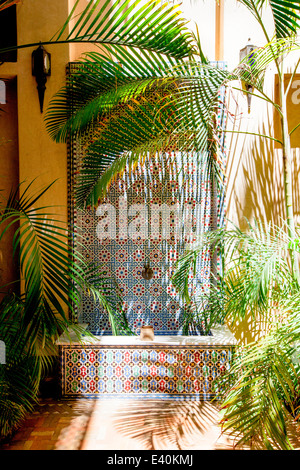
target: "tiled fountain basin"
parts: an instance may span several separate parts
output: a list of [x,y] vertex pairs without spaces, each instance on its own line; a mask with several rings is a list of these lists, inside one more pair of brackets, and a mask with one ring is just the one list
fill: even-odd
[[138,336],[100,336],[92,339],[84,335],[81,342],[62,336],[58,342],[59,352],[61,363],[61,396],[72,397],[82,396],[86,397],[113,396],[139,397],[144,398],[151,397],[180,398],[191,397],[206,400],[216,396],[212,385],[215,378],[230,366],[231,357],[236,341],[234,337],[226,327],[221,326],[211,330],[212,336],[158,336],[152,341],[141,341]]

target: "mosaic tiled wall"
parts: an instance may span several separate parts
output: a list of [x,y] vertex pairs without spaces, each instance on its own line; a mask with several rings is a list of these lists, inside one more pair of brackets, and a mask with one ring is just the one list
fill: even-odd
[[213,386],[213,380],[227,368],[231,359],[231,348],[226,346],[212,347],[196,347],[156,346],[152,348],[145,346],[133,348],[118,346],[101,346],[83,347],[79,345],[63,346],[61,350],[62,366],[62,395],[67,396],[80,396],[115,395],[148,397],[155,393],[163,396],[182,397],[191,396],[206,400],[216,395]]
[[[135,333],[144,324],[152,325],[156,335],[181,334],[183,306],[170,281],[177,260],[189,243],[192,243],[196,236],[211,228],[215,228],[221,225],[224,217],[224,194],[217,191],[216,187],[204,177],[205,173],[199,162],[199,155],[191,155],[185,156],[171,153],[162,155],[158,158],[150,158],[131,173],[126,173],[112,184],[104,200],[100,202],[98,208],[82,210],[75,209],[72,218],[77,236],[74,246],[81,251],[85,258],[116,279],[123,298],[123,305],[130,329]],[[112,335],[108,314],[89,297],[85,297],[77,313],[78,322],[89,323],[89,330],[96,335]],[[212,265],[211,253],[207,250],[199,261],[197,279],[190,278],[190,288],[201,294],[206,292],[210,281]],[[146,280],[141,276],[145,263],[149,264],[155,273],[151,280]],[[75,145],[71,161],[76,169],[76,159],[80,158]],[[164,204],[171,212],[161,216],[159,210]],[[223,117],[220,109],[219,120],[220,132],[222,133]],[[103,236],[104,230],[108,230],[108,237]],[[159,233],[154,229],[159,225]]]
[[[124,301],[124,307],[130,328],[135,332],[144,324],[153,325],[156,334],[180,334],[182,309],[179,298],[170,281],[176,261],[188,243],[194,240],[198,234],[217,224],[220,216],[220,200],[211,196],[212,189],[209,181],[205,181],[195,161],[191,159],[185,165],[182,174],[176,165],[165,165],[165,169],[160,162],[148,162],[148,170],[145,174],[145,167],[137,169],[130,182],[126,177],[116,181],[111,187],[104,201],[94,210],[76,211],[76,226],[78,238],[82,244],[82,253],[87,260],[97,265],[109,275],[115,277]],[[80,322],[89,323],[89,329],[95,334],[110,334],[110,327],[108,317],[100,307],[94,304],[91,298],[86,297],[78,314]],[[204,253],[199,265],[197,278],[190,280],[190,289],[207,290],[211,272],[211,257],[209,251]],[[99,238],[112,218],[105,209],[113,210],[114,237]],[[164,235],[163,216],[160,220],[159,209],[164,203],[170,210],[170,217],[164,219],[170,232]],[[150,265],[154,274],[152,280],[146,280],[141,276],[145,263]],[[130,234],[126,238],[119,226],[124,220]],[[160,222],[159,234],[152,229]],[[140,206],[142,211],[131,215]],[[171,212],[175,204],[179,211]]]

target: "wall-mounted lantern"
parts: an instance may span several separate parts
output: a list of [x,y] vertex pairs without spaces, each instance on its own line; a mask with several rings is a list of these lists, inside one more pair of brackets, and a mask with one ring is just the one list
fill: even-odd
[[[257,46],[251,44],[250,39],[249,37],[247,45],[244,48],[240,50],[240,56],[239,54],[240,63],[247,57],[248,57],[248,61],[247,62],[250,68],[254,63],[254,54],[250,54],[256,49],[257,49]],[[251,109],[251,94],[253,90],[252,86],[242,81],[242,86],[245,91],[247,96],[248,108],[248,113],[250,113]]]
[[43,111],[44,96],[45,92],[47,79],[51,74],[51,54],[46,51],[44,47],[41,44],[37,49],[33,51],[32,56],[32,75],[36,77],[37,87],[40,105],[41,114]]

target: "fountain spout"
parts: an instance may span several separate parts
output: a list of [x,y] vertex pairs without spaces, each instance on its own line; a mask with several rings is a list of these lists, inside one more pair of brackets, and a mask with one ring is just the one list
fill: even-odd
[[145,263],[144,268],[142,272],[142,277],[147,280],[149,280],[153,278],[153,273],[154,275],[152,268],[151,269],[149,263]]

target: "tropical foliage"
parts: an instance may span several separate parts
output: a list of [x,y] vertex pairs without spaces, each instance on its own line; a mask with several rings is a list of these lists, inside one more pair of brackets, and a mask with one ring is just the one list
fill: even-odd
[[[194,151],[206,156],[205,165],[210,177],[222,185],[222,167],[218,152],[222,152],[215,117],[220,88],[246,84],[246,93],[260,98],[273,106],[280,117],[282,136],[264,135],[259,137],[275,140],[281,145],[284,173],[286,224],[282,227],[249,227],[249,234],[237,230],[206,234],[209,245],[224,250],[225,273],[217,285],[213,282],[209,295],[211,319],[218,308],[220,318],[238,322],[250,314],[260,325],[267,324],[260,340],[237,351],[236,359],[230,373],[221,379],[225,392],[223,425],[239,435],[240,443],[252,443],[269,448],[291,449],[292,445],[288,437],[286,424],[291,413],[296,419],[299,393],[298,364],[294,358],[298,355],[299,293],[299,266],[297,236],[294,220],[293,193],[291,173],[292,163],[290,137],[297,127],[288,130],[286,99],[300,61],[296,62],[287,88],[283,85],[286,72],[285,59],[290,52],[299,51],[298,39],[300,6],[298,2],[248,0],[239,2],[246,6],[262,28],[266,39],[266,45],[254,51],[240,63],[234,71],[229,72],[210,66],[203,53],[199,42],[195,36],[194,54],[187,61],[175,60],[157,53],[148,54],[129,49],[126,53],[117,48],[112,49],[109,62],[102,53],[89,55],[51,105],[47,117],[48,130],[59,142],[67,137],[88,135],[87,142],[80,177],[80,190],[77,195],[78,204],[95,204],[102,197],[114,176],[150,153],[174,150],[187,153]],[[197,303],[187,295],[187,278],[200,252],[195,249],[180,260],[174,281],[189,307],[189,314],[195,318],[198,314]],[[265,76],[270,65],[274,65],[279,79],[279,102],[275,102],[265,91]],[[274,30],[270,33],[266,29],[262,18],[265,6],[270,8],[274,21]],[[91,76],[91,69],[94,77],[101,76],[101,86],[91,79],[85,81],[94,83],[86,88],[84,76]],[[70,109],[68,99],[75,91],[74,100]],[[79,91],[78,82],[84,84]],[[58,111],[61,120],[55,119]]]
[[[206,176],[203,180],[216,181],[222,187],[224,176],[224,170],[220,156],[222,150],[218,146],[222,131],[217,125],[216,114],[220,106],[220,89],[228,77],[228,73],[211,65],[203,56],[199,42],[192,34],[193,50],[198,52],[188,60],[182,60],[171,54],[165,55],[159,52],[119,46],[110,46],[110,57],[101,52],[85,54],[85,60],[73,65],[65,87],[60,90],[51,102],[45,117],[47,128],[52,138],[59,142],[71,139],[80,143],[80,148],[83,154],[79,173],[76,177],[76,201],[78,206],[96,206],[107,190],[114,178],[128,168],[133,168],[137,163],[155,155],[164,155],[169,162],[177,152],[181,152],[183,162],[191,152],[196,155],[198,164],[204,169]],[[196,326],[195,313],[190,302],[186,307],[185,320],[184,331]],[[209,331],[209,326],[201,321],[202,329],[205,324],[205,331]]]
[[223,421],[224,429],[231,428],[238,432],[239,442],[268,448],[291,449],[292,445],[288,433],[287,424],[291,413],[294,419],[298,420],[299,392],[299,284],[295,280],[288,261],[290,249],[299,255],[298,240],[291,240],[287,234],[286,227],[262,226],[249,227],[248,234],[242,233],[237,229],[225,235],[228,247],[234,240],[234,249],[230,248],[232,263],[225,276],[225,301],[229,319],[237,320],[250,313],[255,320],[264,324],[265,334],[257,341],[239,349],[232,368],[224,379],[227,391],[223,405],[224,414]]
[[[186,21],[178,14],[178,9],[167,2],[163,4],[156,0],[141,1],[119,0],[112,2],[108,0],[89,0],[83,11],[80,0],[75,0],[74,5],[68,17],[60,29],[47,41],[42,44],[57,44],[78,42],[83,43],[101,44],[101,48],[109,53],[110,45],[118,44],[123,46],[136,47],[142,49],[157,50],[163,53],[170,53],[178,57],[186,56],[190,53],[191,47],[190,43],[191,39],[188,31],[185,26]],[[8,8],[19,1],[3,0],[0,4],[0,9]],[[39,42],[27,44],[19,44],[18,49],[31,47],[41,44]],[[12,48],[0,49],[4,52],[13,49]]]
[[[227,391],[224,406],[224,423],[240,433],[243,442],[248,442],[255,434],[265,446],[291,448],[285,425],[285,411],[288,407],[295,415],[298,392],[298,366],[294,359],[297,342],[298,321],[297,311],[299,286],[296,235],[292,202],[290,134],[287,124],[284,57],[293,50],[300,50],[296,35],[299,30],[300,2],[288,0],[240,0],[261,26],[266,38],[266,46],[255,51],[233,71],[225,71],[212,66],[205,57],[198,38],[187,31],[172,7],[149,3],[114,2],[111,10],[108,2],[99,10],[99,1],[88,3],[69,34],[66,24],[52,40],[57,43],[81,40],[102,44],[101,52],[87,55],[85,60],[78,63],[75,72],[70,74],[67,85],[54,98],[47,113],[46,122],[51,136],[59,142],[80,137],[84,145],[84,156],[79,177],[78,205],[95,204],[102,197],[113,178],[125,168],[153,153],[163,154],[175,150],[183,153],[196,152],[209,177],[219,184],[223,185],[222,144],[216,120],[220,89],[241,82],[248,84],[247,93],[260,97],[274,106],[280,117],[282,132],[281,144],[284,166],[287,224],[284,230],[272,228],[273,231],[250,228],[250,236],[237,231],[212,238],[213,234],[207,234],[209,241],[217,244],[220,239],[226,255],[226,271],[221,285],[222,305],[225,318],[250,312],[269,318],[276,305],[281,315],[270,321],[268,334],[257,343],[242,350],[228,376],[224,376],[223,385]],[[276,67],[280,84],[280,103],[274,103],[264,90],[265,73],[271,63]],[[265,7],[270,8],[274,21],[274,30],[269,34],[263,22],[262,13]],[[192,258],[198,254],[196,250],[188,255]],[[285,255],[290,256],[291,264],[287,261]],[[77,1],[72,16],[78,6]]]
[[[50,220],[47,207],[35,207],[45,190],[35,195],[30,195],[30,185],[18,196],[19,189],[11,194],[8,201],[1,208],[1,240],[11,228],[14,232],[12,252],[20,265],[20,279],[15,279],[14,286],[21,286],[21,292],[12,290],[7,292],[7,286],[3,286],[4,294],[0,306],[1,318],[0,336],[6,347],[6,364],[0,367],[0,421],[1,437],[9,435],[31,409],[37,398],[41,377],[53,363],[55,341],[62,332],[67,332],[69,327],[80,333],[80,327],[71,324],[72,313],[80,301],[82,295],[93,295],[95,299],[108,313],[114,334],[130,334],[122,308],[122,299],[113,280],[100,273],[91,266],[87,266],[83,259],[71,249],[72,234],[66,235],[65,226],[55,219]],[[102,45],[102,50],[108,51],[111,44],[150,50],[156,49],[164,53],[172,52],[175,57],[187,56],[191,49],[190,37],[175,8],[167,4],[163,6],[158,2],[131,2],[127,0],[112,2],[89,1],[85,9],[80,11],[80,1],[76,0],[71,13],[62,27],[47,43],[56,44],[75,42],[84,42]],[[12,6],[17,1],[1,1],[0,10]],[[27,48],[37,44],[21,44],[17,48]],[[9,49],[0,49],[4,52]]]
[[[123,172],[126,167],[133,167],[137,161],[142,161],[149,155],[157,153],[170,159],[174,150],[184,155],[194,153],[198,154],[198,162],[206,175],[206,179],[219,186],[219,191],[224,190],[224,170],[222,158],[223,146],[222,133],[216,118],[217,110],[227,111],[225,101],[220,102],[220,90],[231,88],[247,89],[247,94],[257,96],[273,105],[282,123],[282,141],[272,136],[262,136],[277,141],[282,145],[283,151],[288,229],[291,237],[295,237],[295,232],[291,194],[290,172],[291,156],[288,137],[285,130],[287,117],[285,103],[288,90],[281,89],[280,103],[275,103],[265,92],[264,82],[266,72],[271,64],[275,63],[281,84],[284,79],[283,56],[300,48],[295,36],[299,18],[299,4],[289,2],[283,6],[281,2],[241,1],[252,13],[262,28],[266,38],[266,46],[254,51],[240,63],[234,71],[227,71],[210,64],[202,50],[199,38],[191,33],[193,44],[188,60],[145,50],[141,51],[120,46],[110,46],[110,57],[105,53],[90,53],[72,70],[66,85],[51,102],[46,115],[46,124],[52,138],[59,142],[74,138],[82,141],[82,162],[77,182],[77,202],[79,206],[96,205],[105,193],[115,176]],[[188,305],[186,317],[196,318],[206,300],[186,297],[181,286],[177,285]],[[275,18],[273,36],[266,30],[262,18],[263,10],[268,3]],[[298,265],[293,262],[296,276]],[[216,289],[214,280],[210,289]],[[210,322],[205,326],[209,328]]]
[[214,247],[214,251],[222,248],[227,267],[218,290],[211,290],[213,301],[210,305],[211,316],[222,314],[230,326],[248,318],[259,325],[260,339],[237,348],[232,366],[216,383],[216,389],[222,393],[222,415],[221,422],[224,432],[232,432],[237,446],[245,444],[253,448],[293,449],[287,424],[291,422],[291,416],[297,421],[299,414],[299,331],[300,321],[299,308],[300,292],[299,285],[293,274],[289,260],[289,254],[291,250],[299,257],[299,239],[293,240],[289,238],[286,227],[278,227],[270,224],[266,226],[258,222],[253,225],[248,224],[248,230],[243,232],[237,226],[206,233],[196,247],[185,254],[179,262],[173,281],[181,289],[188,278],[190,270],[205,248]]
[[1,11],[14,5],[20,3],[21,0],[1,0],[0,3],[0,11]]
[[[112,279],[98,272],[91,266],[87,265],[80,255],[75,253],[70,244],[70,238],[66,231],[63,223],[56,218],[49,207],[38,206],[39,200],[49,187],[33,194],[29,185],[24,188],[22,184],[1,207],[0,218],[0,242],[4,239],[9,230],[13,229],[13,244],[11,250],[19,265],[21,279],[15,279],[12,285],[1,286],[2,298],[0,305],[0,338],[4,342],[6,351],[6,363],[0,366],[0,437],[4,437],[15,428],[37,400],[41,378],[51,369],[56,358],[55,342],[64,331],[67,335],[70,328],[80,337],[81,327],[72,323],[72,313],[81,300],[82,295],[92,295],[99,304],[108,311],[114,332],[118,334],[125,334],[129,332],[122,310],[122,299],[118,295]],[[14,288],[21,285],[21,289]]]
[[[147,154],[175,149],[182,152],[206,152],[210,164],[206,167],[222,181],[222,169],[219,156],[220,148],[220,134],[216,126],[216,110],[220,107],[219,92],[222,86],[234,86],[239,81],[248,85],[248,94],[258,94],[263,99],[271,103],[272,99],[264,94],[264,77],[269,65],[275,63],[281,80],[283,79],[282,56],[300,47],[294,36],[297,29],[299,6],[297,2],[289,2],[282,6],[282,2],[270,2],[275,22],[274,37],[269,35],[263,24],[262,15],[266,2],[256,1],[242,1],[256,18],[266,35],[266,46],[255,51],[231,72],[211,66],[202,51],[199,37],[189,34],[190,48],[187,60],[171,51],[166,55],[160,51],[138,50],[134,47],[109,46],[109,59],[106,51],[86,55],[85,60],[79,62],[70,75],[67,85],[57,95],[50,104],[46,117],[47,127],[51,136],[57,141],[65,141],[71,137],[85,136],[85,146],[78,201],[79,205],[97,203],[98,198],[102,196],[113,176],[123,170],[126,164],[132,164]],[[287,120],[284,105],[285,91],[280,103],[273,103],[283,123]],[[290,158],[284,133],[282,143],[288,162]],[[288,216],[290,227],[293,218]]]
[[[224,431],[230,430],[236,438],[236,444],[246,444],[254,448],[281,449],[288,450],[293,448],[288,426],[292,420],[298,421],[299,393],[299,250],[298,234],[294,222],[293,193],[291,173],[292,159],[290,136],[298,126],[288,130],[286,99],[299,64],[297,60],[287,88],[284,84],[286,54],[294,50],[300,50],[296,34],[299,30],[299,2],[279,2],[241,1],[249,9],[263,29],[267,43],[265,47],[256,51],[241,64],[238,73],[243,82],[248,84],[248,93],[258,96],[274,106],[280,117],[282,138],[278,140],[282,148],[286,213],[287,221],[281,227],[265,226],[260,223],[249,227],[245,233],[236,228],[206,233],[197,247],[189,252],[179,261],[174,283],[186,295],[186,284],[190,270],[195,264],[204,247],[223,250],[224,274],[219,285],[219,292],[211,291],[212,298],[220,298],[221,302],[211,302],[211,315],[216,307],[223,310],[223,317],[227,322],[236,324],[250,317],[254,323],[259,325],[260,339],[238,348],[231,368],[217,383],[218,390],[223,392],[221,421]],[[264,93],[264,81],[266,68],[271,63],[275,64],[280,86],[280,99],[277,103]],[[268,35],[262,19],[262,9],[267,3],[274,16],[274,37]],[[274,140],[274,136],[259,136]]]
[[107,60],[103,53],[88,53],[85,60],[77,65],[67,84],[51,102],[46,115],[46,124],[50,134],[56,141],[64,141],[68,138],[82,136],[86,144],[79,183],[80,191],[77,195],[77,204],[97,204],[98,198],[103,196],[112,178],[128,165],[132,167],[138,161],[142,161],[148,155],[176,150],[187,153],[193,151],[206,156],[207,168],[214,168],[213,174],[220,174],[219,162],[214,148],[218,132],[216,128],[215,116],[219,90],[227,76],[226,71],[219,70],[207,63],[200,64],[193,59],[187,62],[176,59],[169,55],[167,59],[161,54],[122,48],[116,46],[111,48],[111,60]]

